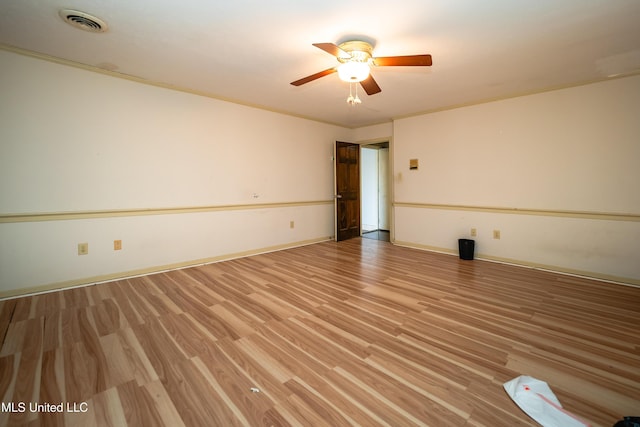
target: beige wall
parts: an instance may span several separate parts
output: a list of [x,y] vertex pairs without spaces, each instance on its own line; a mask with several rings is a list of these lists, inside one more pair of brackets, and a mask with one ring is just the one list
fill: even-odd
[[[333,143],[336,139],[351,140],[352,130],[125,80],[0,50],[2,107],[0,126],[0,296],[43,286],[79,283],[125,274],[296,245],[333,236]],[[89,242],[89,255],[77,256],[77,243]],[[112,243],[121,238],[124,249],[114,252]],[[66,213],[61,218],[49,215],[30,217],[29,214]]]
[[[470,238],[470,228],[475,227],[478,233],[476,240],[478,256],[640,284],[640,190],[640,169],[637,164],[640,157],[640,75],[621,79],[396,120],[393,138],[395,212],[395,240],[402,244],[455,253],[458,238]],[[417,171],[409,171],[409,159],[418,158],[421,166]],[[493,239],[493,230],[501,230],[501,240]]]
[[[152,86],[0,51],[1,74],[0,157],[0,296],[103,279],[303,244],[329,238],[333,233],[333,141],[338,140],[368,142],[391,141],[390,153],[393,181],[392,235],[397,243],[456,254],[456,242],[476,227],[477,256],[640,284],[640,193],[636,188],[640,180],[637,113],[640,109],[640,80],[639,76],[407,118],[352,130]],[[77,243],[89,242],[89,255],[77,256]],[[421,169],[409,172],[408,161],[418,157]],[[115,238],[123,241],[122,251],[112,250]],[[492,239],[492,230],[501,230],[501,240]]]

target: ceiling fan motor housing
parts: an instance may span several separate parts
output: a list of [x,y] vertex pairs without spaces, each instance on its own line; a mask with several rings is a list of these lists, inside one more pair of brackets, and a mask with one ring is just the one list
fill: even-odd
[[343,51],[351,55],[348,57],[337,57],[338,61],[342,63],[351,62],[361,62],[368,63],[372,58],[372,47],[369,43],[361,41],[349,41],[341,44],[338,47]]

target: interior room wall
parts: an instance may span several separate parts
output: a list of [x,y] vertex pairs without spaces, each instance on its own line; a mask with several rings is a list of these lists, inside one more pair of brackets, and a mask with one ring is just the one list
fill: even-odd
[[362,144],[377,142],[388,141],[392,139],[393,131],[393,125],[392,121],[387,123],[384,123],[361,127],[354,129],[353,136],[354,140]]
[[[84,282],[124,274],[297,245],[329,238],[333,235],[333,141],[353,139],[353,130],[127,80],[0,50],[1,73],[0,164],[0,295]],[[77,244],[89,243],[89,254],[78,255]],[[122,240],[122,251],[113,251],[113,240]]]
[[[195,95],[142,84],[0,50],[3,71],[0,75],[0,229],[0,296],[200,262],[292,246],[329,238],[333,233],[333,141],[369,141],[394,140],[390,154],[393,172],[395,242],[401,244],[455,254],[459,236],[476,239],[476,256],[640,284],[640,268],[636,262],[640,247],[640,194],[635,187],[640,180],[637,112],[640,108],[640,80],[637,76],[413,117],[356,129],[347,129]],[[408,160],[416,157],[421,161],[418,171],[408,171]],[[77,255],[77,244],[89,242],[89,254]],[[114,239],[122,239],[123,249],[113,251]],[[493,230],[501,230],[501,239],[492,239]],[[477,228],[478,236],[470,237],[470,229]]]
[[[396,243],[457,254],[457,238],[472,238],[476,240],[476,256],[632,283],[640,285],[640,190],[639,145],[640,75],[401,119],[394,121],[393,149],[395,206],[394,213]],[[419,159],[419,170],[409,170],[409,159]],[[500,231],[500,239],[494,239],[494,230]],[[477,237],[470,236],[472,227],[477,230]]]

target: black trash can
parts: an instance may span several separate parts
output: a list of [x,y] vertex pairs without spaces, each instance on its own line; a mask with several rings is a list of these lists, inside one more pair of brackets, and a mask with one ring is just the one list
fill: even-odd
[[460,259],[467,260],[473,260],[474,256],[475,241],[470,239],[458,239],[459,249],[459,255]]

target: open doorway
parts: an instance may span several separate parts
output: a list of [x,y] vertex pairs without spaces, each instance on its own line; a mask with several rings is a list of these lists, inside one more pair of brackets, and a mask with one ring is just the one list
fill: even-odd
[[386,241],[390,241],[390,208],[389,185],[389,142],[383,142],[361,146],[361,213],[362,237]]

